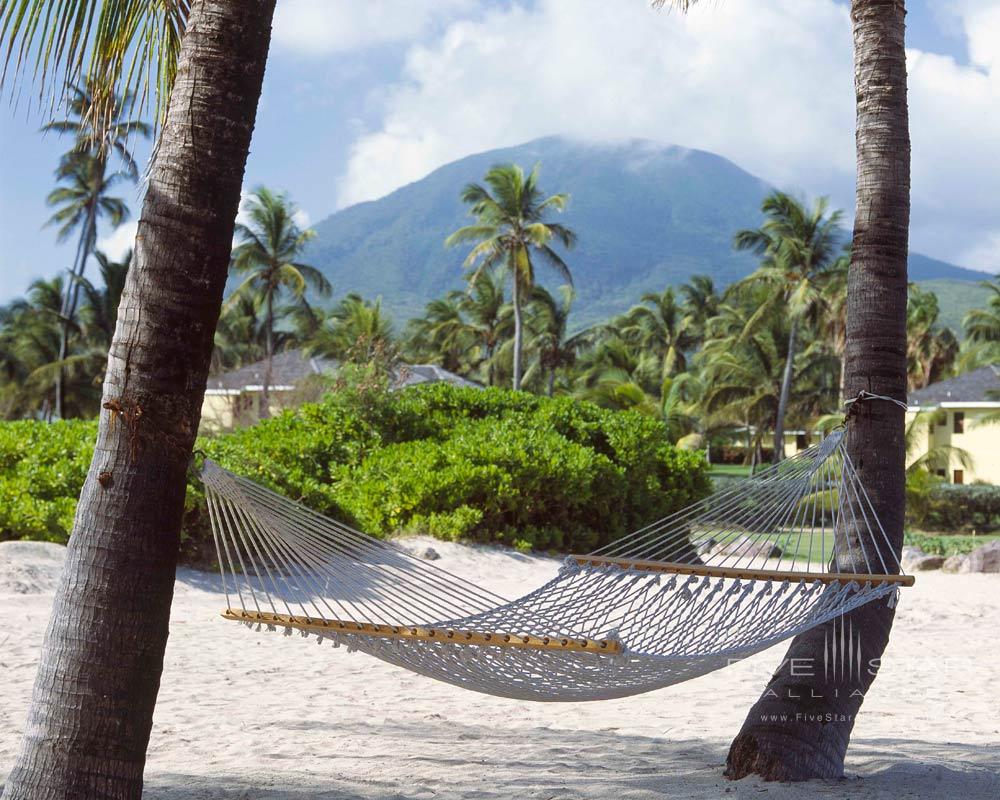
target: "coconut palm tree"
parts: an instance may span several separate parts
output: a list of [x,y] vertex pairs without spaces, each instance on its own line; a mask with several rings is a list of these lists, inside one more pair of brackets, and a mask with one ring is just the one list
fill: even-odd
[[305,343],[310,352],[356,364],[367,364],[374,359],[394,356],[393,326],[392,321],[382,310],[380,297],[370,302],[356,293],[350,293],[338,303],[319,327],[313,337]]
[[236,244],[232,253],[232,270],[243,279],[227,301],[227,307],[246,294],[257,294],[264,305],[263,328],[265,339],[265,368],[261,394],[261,417],[270,416],[269,399],[273,357],[275,350],[275,304],[282,300],[303,301],[309,288],[326,297],[332,290],[330,283],[318,269],[296,260],[309,240],[315,237],[313,229],[302,229],[295,220],[296,206],[282,193],[276,193],[265,187],[258,187],[243,205],[248,223],[238,223],[235,227]]
[[44,359],[28,376],[28,382],[45,387],[60,386],[64,393],[65,410],[71,415],[91,417],[98,413],[100,406],[99,388],[104,376],[108,350],[112,341],[118,313],[118,308],[131,258],[131,251],[120,261],[113,261],[100,251],[94,251],[103,282],[99,287],[85,277],[74,278],[82,292],[84,301],[72,318],[65,320],[60,333],[67,330],[73,335],[68,339],[59,336],[60,353],[64,344],[68,347],[62,358]]
[[547,212],[564,210],[568,201],[568,195],[558,194],[544,197],[538,186],[539,165],[535,166],[527,176],[518,165],[495,165],[483,178],[488,188],[478,184],[470,184],[462,191],[461,198],[470,208],[470,214],[476,217],[476,223],[459,229],[446,239],[446,247],[475,242],[464,264],[472,270],[472,281],[477,280],[483,271],[501,268],[511,280],[514,321],[513,384],[515,390],[520,389],[522,376],[523,308],[535,283],[535,257],[539,258],[554,270],[561,280],[572,286],[572,276],[569,268],[552,246],[554,241],[569,249],[575,244],[576,236],[568,227],[545,220]]
[[426,306],[422,317],[411,320],[409,324],[404,349],[406,356],[416,362],[435,363],[452,372],[461,373],[469,371],[469,354],[476,346],[476,337],[463,315],[462,301],[466,295],[461,292],[451,292],[448,296],[430,301]]
[[[34,281],[29,287],[25,297],[15,301],[4,309],[4,369],[12,381],[18,381],[19,391],[7,390],[7,416],[16,417],[38,414],[42,419],[52,419],[55,398],[53,373],[39,375],[39,370],[58,361],[60,334],[63,327],[62,304],[65,282],[61,275],[49,280],[42,279]],[[78,328],[74,319],[69,327],[70,333],[77,334]]]
[[507,303],[505,298],[502,275],[494,271],[482,270],[478,277],[470,280],[467,291],[461,302],[462,313],[468,321],[469,327],[476,339],[478,352],[474,367],[482,372],[481,379],[489,386],[497,386],[500,367],[496,358],[498,348],[503,337],[510,329],[506,316]]
[[[906,85],[905,0],[851,0],[850,10],[854,36],[857,172],[856,209],[848,292],[844,379],[845,395],[853,397],[863,390],[902,401],[906,395],[906,298],[910,179],[910,149]],[[798,780],[817,777],[840,777],[856,715],[877,671],[873,668],[846,680],[818,676],[806,680],[791,667],[804,659],[817,664],[834,629],[827,623],[795,638],[767,690],[749,712],[727,758],[727,776],[737,779],[753,773],[769,779]],[[905,486],[904,414],[901,408],[887,401],[858,403],[847,432],[847,451],[859,470],[859,476],[897,556],[902,545]],[[845,621],[865,632],[858,661],[876,666],[887,643],[894,612],[881,604],[869,604],[850,613]],[[655,7],[670,4],[686,10],[698,0],[652,0]],[[849,530],[846,539],[856,548],[860,531]],[[771,724],[772,719],[795,720],[783,725]],[[867,542],[869,547],[882,554],[879,543]],[[885,563],[898,563],[887,553]]]
[[[132,265],[129,270],[104,381],[103,406],[92,464],[78,504],[64,567],[45,637],[24,740],[5,784],[3,798],[110,796],[138,799],[167,638],[186,482],[229,262],[236,214],[268,49],[275,0],[106,0],[98,5],[94,0],[9,0],[0,6],[0,44],[7,66],[4,87],[35,79],[43,97],[85,77],[95,78],[105,96],[134,89],[139,98],[155,99],[161,131],[148,174]],[[93,113],[99,117],[108,102],[99,98]]]
[[718,315],[722,303],[722,299],[715,286],[714,281],[710,276],[702,275],[693,275],[688,282],[679,286],[679,291],[683,299],[683,309],[686,320],[686,326],[688,333],[699,347],[703,341],[708,320]]
[[564,286],[560,288],[561,297],[557,299],[543,287],[537,286],[533,289],[529,309],[530,318],[528,326],[532,333],[528,346],[528,350],[536,354],[537,360],[527,371],[524,377],[529,383],[537,372],[544,382],[546,394],[550,397],[554,395],[556,377],[559,370],[569,368],[575,363],[577,352],[589,343],[592,336],[591,331],[583,331],[572,335],[568,334],[568,323],[574,295],[571,287]]
[[1000,363],[1000,278],[981,282],[982,286],[990,292],[985,308],[972,309],[964,316],[963,323],[966,336],[971,345],[968,353],[963,353],[962,366],[969,369],[987,365]]
[[[822,283],[833,262],[840,240],[841,211],[828,212],[828,201],[821,197],[809,211],[797,200],[784,192],[774,191],[763,200],[762,209],[766,219],[760,228],[739,231],[733,240],[737,250],[752,250],[762,257],[762,263],[755,272],[736,285],[736,290],[744,286],[766,286],[768,290],[757,310],[747,321],[747,332],[753,330],[760,320],[783,310],[790,318],[785,366],[775,423],[775,443],[783,442],[786,416],[800,329],[804,322],[817,322],[818,311],[822,308]],[[783,458],[783,448],[775,446],[775,463]]]
[[[114,185],[122,179],[122,173],[108,174],[106,159],[81,149],[74,149],[64,157],[56,174],[61,184],[48,195],[47,203],[57,209],[47,224],[59,226],[57,237],[59,241],[64,241],[75,233],[78,237],[77,252],[65,286],[66,294],[61,305],[61,314],[64,320],[57,360],[62,361],[67,356],[68,322],[75,314],[79,293],[79,279],[83,277],[87,261],[95,246],[99,221],[104,220],[114,228],[127,219],[129,212],[124,200],[108,195]],[[63,395],[61,375],[57,374],[55,388],[55,413],[57,417],[63,417]]]
[[626,339],[631,340],[644,351],[655,355],[660,365],[660,381],[686,370],[688,357],[698,343],[691,320],[671,287],[667,287],[662,293],[647,293],[642,296],[640,305],[633,307],[626,315],[621,332]]
[[[67,83],[66,118],[52,121],[43,126],[42,131],[73,135],[74,145],[62,158],[56,174],[58,179],[70,183],[68,197],[55,198],[62,190],[58,189],[50,195],[49,203],[65,206],[53,221],[61,224],[59,239],[64,240],[75,228],[78,232],[78,243],[62,308],[63,317],[71,318],[74,314],[81,286],[78,279],[84,277],[87,263],[96,243],[98,223],[103,216],[114,228],[128,216],[124,202],[104,195],[121,177],[136,183],[138,176],[138,169],[130,148],[129,138],[149,136],[151,130],[148,124],[137,119],[125,118],[134,106],[134,96],[128,92],[121,96],[105,90],[91,77],[83,84]],[[56,381],[56,414],[62,415],[61,374]],[[120,164],[119,172],[108,174],[110,155],[115,155]],[[66,340],[68,333],[64,325],[60,350],[60,360],[66,357]]]
[[908,390],[922,388],[945,377],[950,373],[959,351],[959,343],[953,332],[949,328],[938,325],[939,306],[936,294],[910,284],[907,311],[907,340]]
[[844,392],[844,371],[843,366],[846,343],[847,311],[847,286],[850,262],[850,245],[844,247],[844,252],[835,260],[825,272],[820,285],[823,307],[818,328],[821,336],[828,342],[839,362],[838,369],[838,405],[842,406],[845,399]]

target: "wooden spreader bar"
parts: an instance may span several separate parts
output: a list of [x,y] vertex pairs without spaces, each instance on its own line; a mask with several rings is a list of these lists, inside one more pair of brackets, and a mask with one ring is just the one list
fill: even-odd
[[637,560],[587,555],[573,555],[569,556],[582,566],[592,566],[613,565],[626,569],[631,568],[641,571],[673,573],[677,574],[755,580],[767,580],[811,583],[817,581],[825,584],[857,582],[862,585],[868,583],[875,585],[883,583],[893,583],[902,586],[911,586],[915,583],[913,575],[849,573],[825,573],[798,571],[788,571],[731,567],[720,567],[702,564],[690,564],[644,560]]
[[616,640],[557,637],[540,637],[531,635],[476,631],[459,629],[402,626],[285,615],[267,612],[256,612],[228,609],[221,613],[224,618],[236,621],[288,627],[315,633],[335,633],[407,640],[422,640],[469,645],[544,650],[579,651],[606,654],[616,654],[621,652],[621,645]]

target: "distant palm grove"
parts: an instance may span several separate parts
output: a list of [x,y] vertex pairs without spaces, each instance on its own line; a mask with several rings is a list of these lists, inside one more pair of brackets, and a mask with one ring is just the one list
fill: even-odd
[[[504,386],[539,394],[576,396],[610,409],[637,411],[664,420],[672,440],[693,448],[710,448],[713,442],[739,443],[740,457],[758,462],[771,457],[771,445],[792,428],[811,430],[837,423],[842,405],[848,254],[840,227],[841,214],[821,199],[810,205],[777,190],[761,200],[762,224],[756,229],[733,231],[733,247],[757,254],[758,269],[737,283],[721,288],[706,274],[641,295],[628,312],[582,330],[573,324],[573,247],[586,247],[587,232],[567,228],[557,220],[572,198],[543,192],[541,164],[528,170],[506,163],[490,169],[481,183],[456,188],[456,202],[467,205],[471,221],[441,243],[465,252],[465,275],[456,274],[455,289],[427,304],[423,315],[399,326],[382,310],[381,299],[335,293],[351,276],[327,276],[301,260],[305,245],[316,233],[300,224],[295,204],[282,192],[259,186],[244,202],[234,242],[231,287],[217,328],[213,368],[217,374],[258,360],[269,366],[274,353],[293,348],[345,362],[387,369],[397,362],[434,364],[486,386]],[[69,118],[45,126],[76,137],[55,171],[56,186],[49,196],[57,238],[75,241],[75,258],[64,274],[32,283],[24,296],[0,308],[0,414],[5,419],[91,417],[98,414],[103,371],[131,255],[115,261],[96,249],[98,223],[116,226],[130,217],[126,203],[114,194],[118,183],[138,180],[138,171],[129,149],[130,137],[149,135],[146,123],[128,119],[131,97],[118,98],[105,140],[97,143],[86,126],[87,86],[73,86]],[[911,389],[998,359],[1000,343],[1000,282],[995,282],[989,306],[967,314],[964,340],[939,322],[935,294],[911,285],[908,306],[908,382]],[[272,378],[266,368],[263,388],[265,396]]]

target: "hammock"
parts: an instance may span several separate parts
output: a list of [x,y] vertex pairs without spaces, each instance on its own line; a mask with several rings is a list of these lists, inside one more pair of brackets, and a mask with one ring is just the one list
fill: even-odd
[[849,457],[842,432],[772,468],[589,554],[568,557],[556,578],[518,599],[508,600],[400,548],[321,515],[206,460],[203,476],[227,604],[223,616],[247,625],[328,639],[429,677],[488,694],[531,700],[574,701],[616,698],[653,690],[705,674],[879,598],[895,603],[900,586],[909,585]]

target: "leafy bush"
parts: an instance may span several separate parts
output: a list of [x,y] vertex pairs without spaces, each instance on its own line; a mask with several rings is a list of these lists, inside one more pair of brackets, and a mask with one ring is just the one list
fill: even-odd
[[1000,529],[1000,486],[981,484],[958,485],[947,483],[923,470],[913,470],[907,477],[907,522],[920,529],[945,532],[985,532]]
[[918,547],[927,554],[948,557],[954,555],[965,555],[996,537],[990,535],[984,536],[958,535],[951,534],[943,535],[924,534],[908,531],[905,535],[904,544]]
[[48,423],[25,420],[0,423],[0,540],[29,539],[66,543],[71,528],[77,498],[86,476],[96,439],[96,422],[72,420]]
[[[663,423],[633,412],[616,412],[566,398],[553,399],[495,389],[477,390],[438,384],[392,393],[375,388],[345,389],[249,428],[199,441],[197,447],[219,464],[379,537],[401,531],[424,532],[440,538],[503,542],[521,548],[587,551],[698,500],[710,491],[707,467],[701,453],[680,451],[669,444]],[[95,423],[0,423],[0,516],[0,537],[66,539],[95,438]],[[208,516],[200,483],[190,481],[182,540],[184,559],[195,562],[212,558]],[[47,481],[27,476],[43,467],[54,472]],[[45,502],[43,511],[30,511],[29,505]]]

